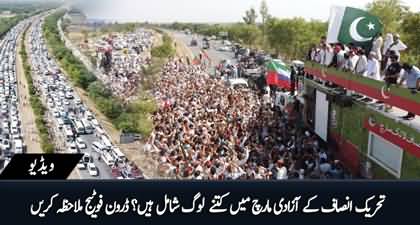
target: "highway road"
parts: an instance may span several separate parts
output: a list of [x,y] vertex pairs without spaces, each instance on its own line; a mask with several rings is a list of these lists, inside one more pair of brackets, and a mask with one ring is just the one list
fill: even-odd
[[25,153],[25,146],[23,134],[24,134],[22,124],[22,113],[18,110],[21,109],[18,104],[24,99],[19,99],[19,95],[17,73],[17,65],[16,61],[17,57],[17,49],[19,38],[29,23],[30,18],[20,22],[8,32],[6,34],[0,42],[0,171],[6,166],[14,154]]
[[[82,153],[89,154],[91,162],[93,162],[99,172],[97,177],[90,175],[87,169],[79,169],[80,179],[112,179],[111,168],[100,158],[101,154],[94,150],[91,145],[95,142],[102,143],[101,137],[106,135],[92,114],[82,102],[70,83],[67,79],[64,74],[60,73],[61,69],[57,63],[48,52],[42,32],[43,18],[47,15],[43,15],[34,20],[27,34],[28,38],[28,53],[32,66],[32,75],[34,80],[34,84],[41,93],[42,102],[47,109],[48,120],[53,127],[51,131],[55,137],[60,147],[61,153],[74,153],[78,152]],[[80,121],[82,120],[92,127],[93,133],[89,134],[84,134],[84,132],[78,132],[74,127],[75,121]],[[76,140],[81,140],[86,144],[86,149],[80,145],[76,145]]]
[[[212,62],[212,68],[210,68],[209,72],[214,72],[214,66],[220,63],[220,61],[225,60],[229,60],[234,64],[238,61],[234,58],[234,54],[233,51],[222,51],[216,50],[221,46],[223,46],[221,40],[213,40],[211,41],[210,42],[210,49],[207,49],[206,51],[208,55]],[[190,35],[185,34],[184,32],[176,31],[168,31],[166,32],[170,32],[178,41],[182,41],[185,45],[189,47],[195,56],[198,56],[201,50],[203,36],[194,34]],[[198,41],[198,45],[196,46],[190,46],[190,43],[194,36],[195,37],[196,37]]]

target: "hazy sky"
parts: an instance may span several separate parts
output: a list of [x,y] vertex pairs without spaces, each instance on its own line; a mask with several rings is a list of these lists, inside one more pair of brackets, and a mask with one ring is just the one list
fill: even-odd
[[[258,9],[260,4],[261,0],[78,0],[90,6],[86,10],[86,14],[91,18],[108,19],[126,21],[174,22],[172,21],[188,22],[235,22],[240,21],[246,10],[253,6]],[[362,8],[373,0],[267,0],[269,8],[271,14],[277,17],[283,18],[300,16],[309,19],[313,19],[328,20],[329,8],[334,5],[352,6]],[[404,0],[402,1],[414,11],[420,11],[420,0]]]

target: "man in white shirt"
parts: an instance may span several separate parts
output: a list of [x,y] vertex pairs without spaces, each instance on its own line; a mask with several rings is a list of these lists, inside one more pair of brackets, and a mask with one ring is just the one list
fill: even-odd
[[350,50],[347,54],[347,58],[346,60],[344,69],[353,73],[355,72],[355,68],[358,61],[359,57],[353,50]]
[[341,45],[338,46],[339,49],[337,53],[337,67],[340,69],[344,69],[345,67],[345,61],[346,63],[345,55],[346,51],[345,51],[343,46]]
[[381,80],[380,71],[380,66],[379,62],[376,58],[376,53],[372,51],[371,53],[370,51],[367,67],[367,72],[366,77],[371,78],[369,79]]
[[333,57],[333,52],[331,48],[328,44],[324,44],[321,49],[320,54],[320,64],[327,66],[329,66],[331,64]]
[[395,51],[395,52],[399,59],[401,58],[400,56],[400,52],[403,51],[404,51],[408,48],[407,47],[400,39],[400,38],[399,34],[395,34],[397,35],[394,35],[394,43],[392,44],[391,45],[389,49],[391,51]]
[[284,161],[282,159],[277,162],[276,170],[277,168],[277,175],[276,179],[279,180],[287,180],[288,178],[288,173],[287,169],[284,165]]
[[372,49],[371,51],[375,52],[377,57],[378,61],[381,61],[382,59],[382,53],[381,49],[383,45],[383,42],[382,33],[379,33],[375,39],[372,44]]
[[358,60],[356,64],[356,66],[355,70],[356,74],[364,76],[367,74],[367,58],[363,49],[360,49],[358,52],[359,59]]
[[[409,90],[415,95],[420,88],[420,69],[415,66],[411,65],[407,63],[404,63],[402,67],[404,71],[404,73],[398,85],[402,85],[406,80],[406,85]],[[410,120],[414,119],[416,115],[409,111],[407,115],[402,117],[402,119],[406,120]]]

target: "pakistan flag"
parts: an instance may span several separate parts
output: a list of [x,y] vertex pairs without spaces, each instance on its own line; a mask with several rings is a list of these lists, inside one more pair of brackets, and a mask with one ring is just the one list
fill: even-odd
[[327,41],[329,43],[335,43],[339,42],[345,44],[353,43],[357,45],[370,45],[373,39],[378,33],[382,32],[383,26],[378,17],[374,16],[371,14],[363,10],[355,8],[334,6],[331,10],[329,22]]

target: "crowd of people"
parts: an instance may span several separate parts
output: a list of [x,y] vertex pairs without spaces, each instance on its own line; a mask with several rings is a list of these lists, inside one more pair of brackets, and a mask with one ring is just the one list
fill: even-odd
[[[380,32],[372,41],[370,48],[365,48],[359,47],[351,43],[347,45],[339,43],[331,44],[327,43],[326,38],[322,37],[319,45],[312,47],[308,53],[307,58],[312,61],[316,62],[329,67],[333,67],[372,79],[385,82],[387,89],[392,85],[400,86],[404,84],[414,95],[420,87],[420,72],[419,68],[408,63],[400,63],[401,53],[405,51],[408,47],[403,42],[398,34],[394,35],[390,33],[386,34],[385,41]],[[411,120],[415,118],[415,114],[408,112],[408,114],[400,118],[405,120]]]
[[125,33],[112,35],[108,37],[104,37],[96,43],[97,47],[98,66],[106,75],[104,78],[104,83],[111,88],[114,94],[124,99],[128,99],[137,93],[136,91],[143,72],[143,67],[147,67],[151,62],[151,56],[150,51],[153,45],[154,36],[152,32],[143,29],[139,29],[132,33]]
[[148,154],[152,154],[158,159],[160,175],[185,179],[224,180],[253,179],[275,180],[298,179],[336,179],[349,178],[350,176],[339,160],[335,160],[333,152],[323,147],[317,136],[297,124],[298,115],[295,105],[291,105],[283,111],[273,106],[270,100],[265,101],[263,95],[249,88],[235,88],[227,87],[223,80],[212,77],[202,68],[197,65],[190,65],[181,59],[172,59],[165,66],[153,92],[155,97],[159,103],[160,107],[153,117],[155,127],[144,149]]

